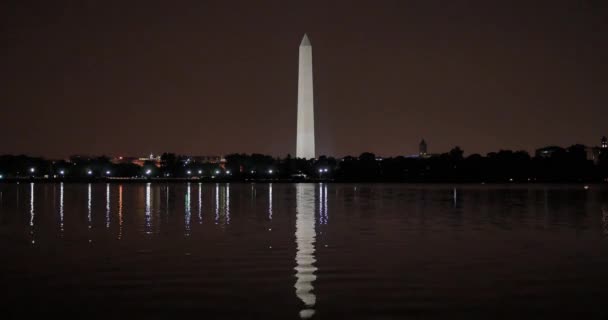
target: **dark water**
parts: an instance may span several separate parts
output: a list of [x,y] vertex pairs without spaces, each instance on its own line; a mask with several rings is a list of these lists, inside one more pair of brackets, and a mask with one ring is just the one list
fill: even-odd
[[608,315],[608,190],[606,186],[528,186],[375,185],[305,184],[33,184],[0,184],[0,253],[1,319],[35,316],[56,316],[89,318],[172,318],[180,316],[232,319],[278,318],[369,319],[489,319],[554,318],[605,319]]

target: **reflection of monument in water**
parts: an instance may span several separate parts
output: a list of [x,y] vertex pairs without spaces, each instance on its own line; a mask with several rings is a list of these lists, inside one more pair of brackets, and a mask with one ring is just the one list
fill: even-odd
[[315,312],[314,308],[316,301],[316,297],[313,291],[313,283],[316,279],[316,275],[314,274],[317,269],[314,265],[316,261],[314,254],[315,252],[315,240],[316,236],[315,231],[315,189],[314,185],[304,184],[298,184],[296,188],[296,230],[295,234],[297,246],[296,259],[296,279],[295,287],[297,296],[305,305],[304,309],[300,311],[300,318],[308,318],[313,316]]

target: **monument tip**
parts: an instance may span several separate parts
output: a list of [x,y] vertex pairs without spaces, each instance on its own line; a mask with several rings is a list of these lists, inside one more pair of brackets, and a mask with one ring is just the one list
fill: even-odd
[[305,33],[302,39],[300,46],[311,46],[311,43],[306,33]]

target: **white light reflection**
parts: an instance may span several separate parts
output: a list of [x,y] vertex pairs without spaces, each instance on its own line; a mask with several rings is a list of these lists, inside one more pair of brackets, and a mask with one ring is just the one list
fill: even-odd
[[187,185],[187,189],[185,197],[185,236],[190,236],[191,226],[190,227],[191,219],[191,185],[189,182]]
[[272,220],[273,214],[273,187],[271,182],[269,185],[269,195],[268,214],[268,219],[271,220]]
[[[92,185],[90,182],[88,185],[88,189],[87,208],[87,215],[88,229],[91,229],[92,227]],[[62,221],[62,225],[63,223],[63,219],[61,219]]]
[[230,224],[230,184],[225,184],[220,188],[219,182],[215,188],[215,224]]
[[199,183],[198,186],[198,214],[199,224],[202,224],[202,183]]
[[105,215],[106,228],[109,228],[110,226],[110,185],[108,182],[106,185],[106,217]]
[[34,234],[34,230],[35,224],[34,225],[35,212],[35,208],[34,203],[35,205],[34,186],[34,182],[30,183],[30,213],[30,220],[29,222],[30,228],[31,244],[35,244]]
[[30,183],[30,224],[29,222],[30,227],[33,227],[34,225],[34,217],[35,213],[34,206],[34,182]]
[[327,184],[323,183],[319,183],[319,224],[324,225],[328,223],[328,216],[327,195]]
[[226,193],[225,202],[225,212],[226,224],[230,224],[230,185],[228,184],[226,184],[225,189]]
[[123,186],[119,184],[118,205],[119,229],[118,238],[119,240],[122,238],[123,218]]
[[315,252],[315,240],[316,236],[315,229],[315,202],[314,195],[315,191],[313,185],[298,184],[296,188],[296,229],[295,233],[297,248],[296,259],[296,282],[294,286],[296,290],[296,296],[303,302],[305,306],[300,312],[300,317],[304,319],[312,317],[315,312],[314,308],[316,301],[316,297],[313,291],[313,283],[316,279],[316,275],[314,274],[317,269],[314,265],[316,261],[314,254]]
[[324,214],[323,216],[324,209],[323,204],[324,206],[323,197],[323,183],[319,183],[319,189],[318,193],[319,195],[318,199],[319,217],[319,224],[324,224]]
[[64,228],[64,223],[63,225],[64,217],[64,183],[62,182],[61,181],[60,186],[59,212],[60,224],[60,230],[61,234],[63,234]]
[[147,183],[146,185],[145,198],[145,233],[147,234],[151,234],[151,187],[151,183]]
[[324,184],[324,220],[324,224],[327,224],[328,222],[328,207],[327,188],[327,184]]
[[215,194],[215,224],[218,224],[219,222],[219,184],[216,183]]

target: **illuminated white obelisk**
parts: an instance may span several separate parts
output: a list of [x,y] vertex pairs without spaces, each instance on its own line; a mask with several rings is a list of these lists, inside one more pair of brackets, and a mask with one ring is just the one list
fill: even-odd
[[313,72],[312,67],[312,47],[309,39],[305,33],[299,48],[299,67],[298,90],[297,130],[297,142],[296,157],[310,159],[316,157],[315,151],[314,116]]

